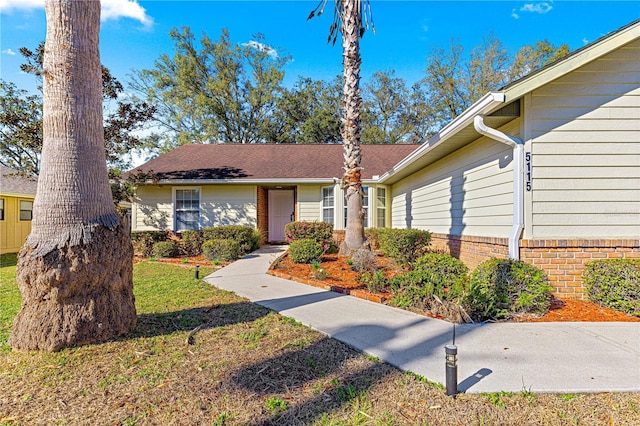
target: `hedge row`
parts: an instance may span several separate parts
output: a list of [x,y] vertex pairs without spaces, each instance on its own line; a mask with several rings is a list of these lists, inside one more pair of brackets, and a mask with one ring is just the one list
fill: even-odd
[[135,232],[131,234],[135,254],[146,257],[154,256],[159,257],[194,256],[202,254],[211,260],[216,259],[224,261],[234,260],[258,248],[262,239],[262,234],[253,228],[248,226],[229,225],[195,230],[184,231],[179,235],[169,231],[151,231]]

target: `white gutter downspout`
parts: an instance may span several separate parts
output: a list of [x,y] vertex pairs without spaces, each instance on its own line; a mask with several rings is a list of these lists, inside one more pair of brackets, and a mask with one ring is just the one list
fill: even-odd
[[524,225],[524,146],[522,141],[515,137],[506,134],[496,129],[488,127],[484,122],[484,115],[478,115],[474,117],[474,127],[477,132],[494,140],[508,145],[513,148],[513,157],[514,161],[513,172],[513,180],[514,184],[513,191],[514,196],[513,225],[508,244],[509,257],[516,260],[519,260],[519,241]]

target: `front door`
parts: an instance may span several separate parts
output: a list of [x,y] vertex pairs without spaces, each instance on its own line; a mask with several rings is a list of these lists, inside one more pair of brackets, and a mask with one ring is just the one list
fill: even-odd
[[268,194],[269,216],[269,241],[285,241],[285,225],[294,220],[294,190],[269,190]]

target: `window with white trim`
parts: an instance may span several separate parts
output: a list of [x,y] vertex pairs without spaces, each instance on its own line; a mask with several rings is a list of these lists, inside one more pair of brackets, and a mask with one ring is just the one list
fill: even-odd
[[5,208],[5,204],[4,206],[5,200],[2,198],[0,198],[0,221],[3,221],[5,218],[4,214]]
[[376,216],[377,214],[376,223],[376,228],[386,228],[386,188],[378,187],[376,190]]
[[20,200],[19,204],[20,208],[19,215],[19,220],[22,221],[30,221],[32,220],[32,216],[33,202],[31,201]]
[[[363,224],[365,228],[369,228],[369,213],[368,215],[369,209],[368,202],[369,198],[368,193],[369,188],[366,186],[362,187],[364,195],[362,201],[362,207],[364,211],[364,215]],[[347,206],[346,193],[345,191],[344,206],[344,225],[346,229],[347,223]]]
[[335,206],[334,187],[323,187],[322,190],[322,221],[324,222],[334,224],[334,210]]
[[200,190],[192,188],[190,189],[175,189],[175,228],[176,232],[200,229]]

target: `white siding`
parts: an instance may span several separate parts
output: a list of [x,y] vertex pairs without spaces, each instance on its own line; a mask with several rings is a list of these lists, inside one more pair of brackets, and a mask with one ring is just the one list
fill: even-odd
[[255,185],[209,185],[207,186],[202,186],[201,204],[202,210],[202,228],[209,227],[227,225],[243,225],[257,227],[257,189]]
[[[224,225],[240,225],[257,226],[257,191],[255,185],[211,185],[199,187],[201,191],[201,227],[208,227]],[[172,189],[179,187],[165,186],[140,186],[136,191],[137,200],[132,207],[132,231],[174,230],[174,209],[172,197]]]
[[132,206],[132,231],[173,230],[173,217],[172,190],[171,186],[141,186],[136,189],[135,200]]
[[[508,146],[485,138],[481,138],[450,155],[430,165],[424,169],[394,184],[391,189],[392,197],[392,227],[426,229],[436,233],[498,237],[507,237],[512,227],[513,211],[512,179],[513,175],[512,149]],[[514,134],[518,132],[518,119],[502,131]]]
[[526,233],[532,238],[560,239],[565,238],[637,238],[640,234],[640,41],[635,41],[531,93],[529,108],[525,111],[532,152],[533,180],[531,223]]
[[321,186],[317,185],[299,185],[297,188],[297,221],[321,221],[322,217],[321,212],[321,192],[322,194]]

